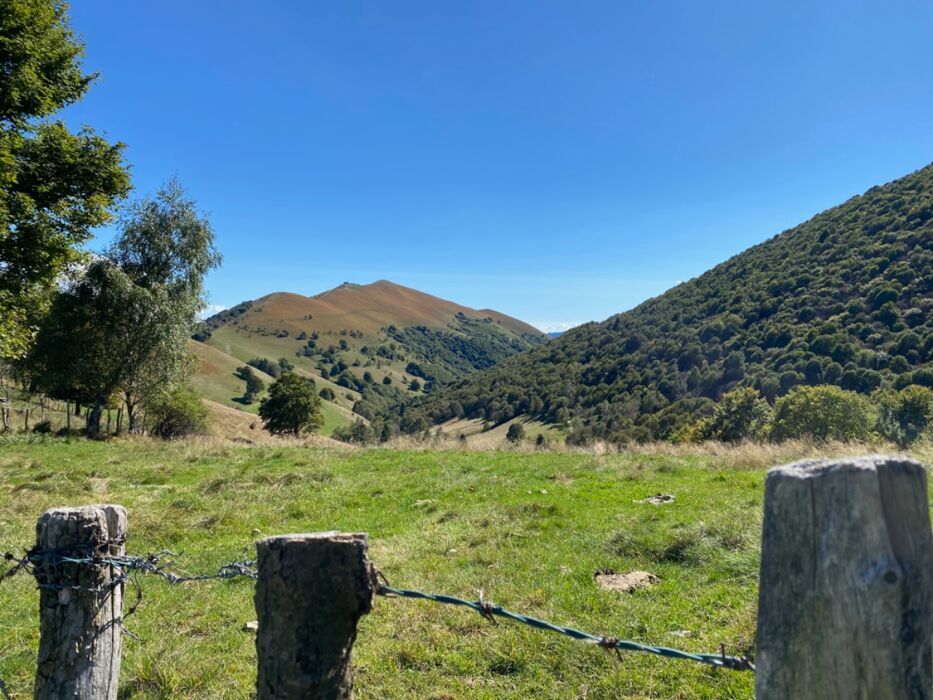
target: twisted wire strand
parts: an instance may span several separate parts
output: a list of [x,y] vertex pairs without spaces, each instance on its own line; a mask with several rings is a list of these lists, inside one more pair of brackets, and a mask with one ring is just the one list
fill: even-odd
[[633,641],[594,635],[574,628],[561,626],[533,617],[504,609],[500,606],[482,600],[472,601],[448,595],[428,593],[416,590],[394,588],[386,584],[380,584],[376,591],[379,596],[426,600],[437,603],[464,607],[474,610],[484,617],[491,620],[498,616],[524,624],[533,628],[557,633],[585,643],[595,644],[608,650],[642,652],[668,658],[693,661],[717,667],[741,671],[755,671],[755,666],[747,656],[740,657],[726,656],[723,648],[720,654],[700,653],[693,653],[666,647],[645,645]]
[[[237,577],[258,578],[254,560],[234,561],[221,565],[215,573],[180,575],[173,571],[175,553],[165,550],[144,556],[128,555],[116,555],[105,553],[111,542],[106,542],[96,545],[87,545],[64,549],[31,549],[21,558],[8,552],[2,556],[14,564],[0,576],[0,582],[25,570],[37,577],[37,587],[55,590],[68,589],[97,593],[105,593],[128,581],[135,585],[137,600],[125,617],[134,613],[142,599],[141,587],[133,574],[139,573],[156,576],[173,585],[196,581],[233,579]],[[719,653],[694,653],[662,646],[654,646],[608,636],[599,636],[570,627],[562,626],[509,610],[482,599],[472,601],[448,595],[391,587],[379,571],[373,571],[377,582],[375,592],[381,596],[424,600],[436,603],[470,608],[492,622],[497,618],[505,618],[534,628],[559,634],[612,651],[627,651],[647,653],[667,658],[693,661],[714,667],[742,671],[755,671],[754,663],[746,656],[726,656],[724,645]],[[45,568],[66,564],[81,566],[111,566],[115,573],[106,589],[93,588],[43,582]],[[0,681],[0,696],[7,692]]]
[[[0,581],[13,576],[22,571],[27,571],[37,577],[42,577],[45,567],[54,567],[68,564],[80,566],[112,566],[116,574],[108,586],[112,588],[127,581],[131,574],[135,572],[157,576],[174,585],[195,581],[232,579],[238,577],[257,578],[254,560],[233,561],[221,565],[215,573],[182,575],[173,571],[175,553],[165,550],[143,556],[133,555],[117,555],[104,553],[106,548],[112,543],[106,542],[95,546],[87,545],[61,549],[29,549],[22,558],[7,552],[2,558],[15,563],[0,577]],[[68,589],[100,593],[106,590],[38,581],[37,587],[54,590]]]

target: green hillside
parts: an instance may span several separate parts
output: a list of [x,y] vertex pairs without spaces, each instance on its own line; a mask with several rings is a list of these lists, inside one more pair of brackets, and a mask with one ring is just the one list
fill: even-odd
[[726,261],[701,276],[680,285],[630,311],[570,331],[544,346],[474,375],[417,403],[417,407],[435,424],[463,416],[500,423],[522,414],[570,427],[575,439],[601,438],[620,441],[668,437],[675,429],[710,411],[714,401],[736,386],[756,387],[770,402],[800,384],[829,384],[867,394],[883,386],[933,385],[933,165],[898,180],[872,189]]
[[[231,407],[255,412],[257,403],[246,406],[238,402],[246,384],[233,374],[236,367],[255,360],[284,361],[316,382],[318,390],[328,390],[324,397],[325,435],[359,418],[370,419],[391,406],[479,370],[486,369],[511,356],[543,344],[548,338],[527,324],[490,309],[476,310],[383,280],[367,285],[347,284],[312,297],[280,292],[237,305],[208,319],[196,333],[193,350],[199,362],[192,383],[201,396]],[[267,387],[273,378],[260,374]]]

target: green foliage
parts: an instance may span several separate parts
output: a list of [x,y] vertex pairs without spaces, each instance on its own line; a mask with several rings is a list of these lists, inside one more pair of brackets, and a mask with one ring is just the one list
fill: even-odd
[[370,425],[361,420],[357,420],[352,425],[340,427],[334,430],[332,436],[333,438],[347,443],[365,445],[376,442],[376,436]]
[[50,303],[49,292],[57,277],[82,257],[79,246],[89,239],[92,229],[111,220],[113,205],[129,191],[129,178],[122,160],[123,144],[111,145],[87,127],[75,135],[60,121],[48,121],[48,116],[82,98],[94,76],[84,74],[80,66],[83,47],[69,27],[65,4],[56,0],[0,0],[0,205],[0,357],[13,358],[22,356],[30,345],[39,318]]
[[697,440],[716,440],[726,442],[734,442],[762,437],[765,432],[770,414],[770,407],[757,390],[746,387],[727,392],[716,405],[711,415],[700,419],[690,430],[690,438]]
[[410,362],[406,370],[409,374],[431,382],[446,383],[477,370],[486,369],[507,358],[542,344],[544,337],[510,333],[489,319],[475,319],[460,313],[446,331],[424,326],[412,326],[400,329],[393,326],[388,329],[388,335],[402,345],[410,353],[420,359],[416,362]]
[[275,378],[279,377],[283,372],[288,372],[294,369],[294,365],[284,357],[275,362],[263,357],[257,357],[247,361],[247,365],[254,367],[258,369],[266,374]]
[[323,418],[320,399],[315,392],[313,383],[293,372],[285,372],[270,386],[268,394],[260,403],[259,414],[263,420],[265,429],[274,435],[291,434],[297,437],[304,431],[312,431],[323,425]]
[[772,439],[779,440],[801,438],[848,441],[868,439],[876,420],[875,410],[871,402],[864,396],[831,385],[809,387],[805,386],[797,387],[775,402],[771,432]]
[[525,428],[519,423],[512,423],[507,430],[506,438],[509,442],[517,444],[523,440],[525,436]]
[[513,416],[528,415],[548,422],[573,425],[571,437],[619,442],[649,438],[666,439],[709,412],[711,403],[738,386],[754,388],[771,403],[798,386],[827,384],[869,395],[880,387],[933,383],[933,165],[901,179],[871,190],[733,258],[626,313],[573,329],[541,347],[504,360],[491,369],[471,375],[414,403],[436,424],[452,418],[451,406],[461,406],[466,417],[498,422]]
[[245,390],[241,402],[245,404],[251,404],[265,388],[265,383],[253,371],[249,365],[238,367],[235,371],[235,375],[245,382]]
[[98,433],[101,410],[118,393],[127,408],[128,429],[134,431],[138,403],[170,389],[187,368],[187,341],[202,303],[203,275],[219,262],[209,223],[197,215],[193,202],[185,198],[181,187],[174,179],[152,199],[146,199],[134,205],[122,222],[121,231],[107,254],[90,264],[78,281],[55,297],[50,312],[40,328],[34,350],[22,365],[35,386],[53,396],[76,399],[93,407],[88,417],[88,431]]
[[198,395],[188,387],[179,387],[170,392],[147,402],[147,419],[150,423],[150,434],[165,439],[174,439],[207,433],[208,412]]
[[911,385],[899,391],[887,391],[877,398],[880,408],[877,430],[887,438],[903,447],[910,445],[924,434],[933,423],[933,390],[923,386]]

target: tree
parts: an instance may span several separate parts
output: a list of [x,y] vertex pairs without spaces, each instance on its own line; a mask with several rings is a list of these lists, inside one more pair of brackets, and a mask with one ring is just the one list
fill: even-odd
[[107,255],[92,262],[76,282],[59,294],[39,331],[34,351],[24,363],[36,386],[66,399],[70,393],[92,407],[88,415],[88,432],[99,433],[101,413],[107,402],[118,393],[126,406],[128,430],[135,432],[139,402],[172,390],[187,368],[187,340],[202,304],[203,276],[220,262],[209,223],[198,215],[193,203],[185,197],[180,185],[174,179],[152,199],[143,200],[132,207],[122,221],[121,231]]
[[264,382],[255,374],[250,366],[242,366],[237,369],[235,373],[237,377],[245,381],[246,384],[244,394],[241,399],[243,404],[251,404],[265,388]]
[[880,433],[902,447],[909,445],[923,435],[933,423],[933,390],[923,386],[911,385],[897,392],[890,391],[883,393],[879,398],[880,410],[878,429]]
[[113,206],[129,192],[129,177],[122,160],[123,144],[110,144],[87,127],[75,135],[60,121],[49,121],[49,116],[82,98],[96,76],[81,71],[83,47],[69,27],[65,4],[59,0],[0,0],[0,205],[0,357],[15,358],[23,356],[31,344],[38,320],[51,303],[51,289],[56,279],[83,257],[79,247],[90,238],[92,229],[111,220]]
[[263,420],[265,429],[274,435],[291,434],[297,437],[304,431],[313,431],[324,424],[320,399],[315,393],[313,383],[293,372],[285,372],[270,386],[268,394],[260,403],[259,414]]
[[512,423],[507,430],[506,439],[510,442],[516,444],[520,442],[524,439],[525,433],[524,427],[519,423]]
[[174,439],[206,433],[208,412],[200,398],[189,387],[179,387],[148,402],[147,409],[147,418],[151,423],[150,434],[165,439]]
[[757,390],[750,388],[739,388],[725,394],[715,407],[712,415],[699,420],[692,431],[698,440],[719,440],[725,442],[734,442],[761,436],[766,426],[770,411],[768,404],[761,397]]
[[349,443],[364,445],[373,443],[376,439],[375,433],[371,426],[362,420],[357,420],[350,426],[344,426],[334,430],[333,437],[338,440]]
[[801,438],[809,438],[817,440],[864,440],[868,438],[875,422],[874,409],[867,398],[859,394],[828,385],[818,386],[798,386],[775,402],[771,437],[778,440]]

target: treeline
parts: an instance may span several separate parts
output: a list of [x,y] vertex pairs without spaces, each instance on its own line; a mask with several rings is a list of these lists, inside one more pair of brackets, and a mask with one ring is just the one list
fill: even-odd
[[868,397],[881,390],[933,384],[933,165],[857,197],[763,243],[631,311],[572,330],[544,346],[518,356],[433,394],[412,407],[432,424],[463,416],[498,424],[522,414],[565,426],[573,440],[602,439],[620,443],[635,440],[670,439],[702,417],[712,415],[723,395],[740,386],[754,389],[770,406],[797,387],[831,385]]

